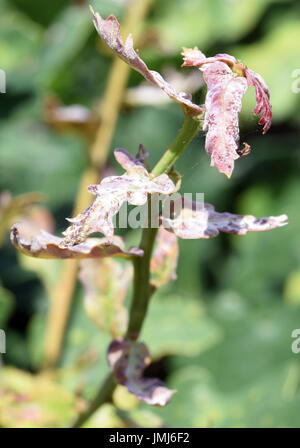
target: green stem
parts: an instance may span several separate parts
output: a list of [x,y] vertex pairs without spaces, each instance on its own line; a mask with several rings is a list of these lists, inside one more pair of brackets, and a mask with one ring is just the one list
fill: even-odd
[[111,401],[113,392],[116,386],[114,378],[112,374],[109,374],[106,378],[102,384],[100,389],[97,395],[93,401],[89,405],[87,410],[78,416],[71,426],[73,428],[78,428],[82,426],[93,414],[102,404],[106,403]]
[[[133,260],[134,268],[134,284],[133,295],[131,305],[129,323],[126,338],[136,340],[139,336],[147,312],[151,291],[149,280],[150,276],[150,262],[155,239],[158,228],[151,228],[151,199],[148,202],[148,224],[147,228],[143,229],[142,237],[140,247],[144,252],[144,257],[137,257]],[[188,145],[196,135],[200,127],[200,123],[190,117],[186,117],[183,126],[173,143],[153,169],[151,173],[157,176],[169,172],[176,161]]]
[[189,144],[194,138],[197,134],[200,128],[201,124],[200,122],[195,120],[191,117],[187,116],[185,119],[183,126],[180,131],[172,145],[168,149],[160,160],[156,165],[152,171],[152,172],[156,177],[164,173],[168,173],[176,161],[180,156]]
[[[126,338],[133,340],[138,338],[147,313],[151,293],[150,282],[150,261],[158,228],[151,228],[151,200],[148,200],[148,226],[143,230],[140,247],[144,252],[144,257],[133,257],[134,271],[134,284],[128,328]],[[151,172],[156,176],[169,172],[176,161],[188,145],[196,135],[199,129],[201,124],[190,117],[186,117],[182,128],[170,148],[169,148]],[[103,383],[96,397],[85,412],[79,416],[77,420],[73,423],[72,427],[76,428],[82,426],[89,417],[102,405],[107,402],[111,401],[113,392],[116,386],[113,375],[111,373]]]

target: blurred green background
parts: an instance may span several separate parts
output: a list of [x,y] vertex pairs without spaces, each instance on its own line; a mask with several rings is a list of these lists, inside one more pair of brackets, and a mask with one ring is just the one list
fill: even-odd
[[[160,71],[168,67],[179,69],[181,47],[197,46],[208,56],[224,52],[232,54],[264,77],[270,89],[274,115],[272,129],[264,137],[253,113],[254,88],[248,89],[241,115],[241,141],[247,141],[252,147],[251,154],[238,160],[231,181],[211,167],[204,149],[204,136],[201,132],[178,162],[177,168],[183,176],[182,192],[205,192],[205,201],[214,204],[217,210],[266,216],[287,213],[290,225],[278,230],[239,237],[225,234],[211,240],[181,241],[177,281],[161,289],[154,297],[142,336],[150,348],[154,361],[149,369],[177,391],[171,403],[164,409],[154,409],[131,402],[121,389],[115,397],[115,405],[105,405],[90,422],[90,426],[124,426],[219,427],[300,426],[300,355],[291,351],[293,329],[300,328],[300,236],[299,232],[300,156],[300,81],[293,77],[293,72],[300,67],[300,2],[287,0],[155,0],[145,24],[140,52],[149,66]],[[45,203],[55,217],[57,234],[66,227],[65,217],[71,215],[81,174],[87,165],[88,138],[76,132],[59,132],[47,122],[47,105],[52,97],[66,105],[79,104],[96,111],[105,88],[112,58],[94,31],[87,2],[81,1],[0,0],[0,68],[5,70],[7,79],[6,93],[0,95],[0,190],[16,195],[36,191],[45,194]],[[49,379],[32,376],[38,372],[43,358],[43,339],[49,302],[47,291],[60,266],[59,262],[27,259],[12,248],[7,232],[0,251],[0,326],[7,334],[7,352],[2,358],[2,379],[7,390],[31,397],[26,413],[19,412],[15,400],[4,394],[0,401],[0,426],[65,426],[74,413],[80,397],[91,399],[108,370],[104,355],[110,336],[101,333],[88,319],[82,306],[83,294],[81,286],[77,287],[59,368]],[[184,119],[177,104],[167,102],[160,105],[123,105],[111,148],[124,147],[134,155],[140,142],[150,151],[150,164],[154,164],[174,138]],[[91,3],[104,17],[113,12],[122,21],[126,1],[96,0]],[[138,73],[131,73],[129,87],[135,87],[143,81]],[[117,169],[110,150],[108,169]],[[137,242],[137,236],[128,232],[130,242]],[[182,74],[190,76],[192,69],[183,69]],[[196,95],[203,99],[203,90]]]

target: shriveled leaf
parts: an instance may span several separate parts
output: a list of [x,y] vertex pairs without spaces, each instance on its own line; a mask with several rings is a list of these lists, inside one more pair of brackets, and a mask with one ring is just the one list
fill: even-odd
[[114,257],[114,256],[127,258],[133,256],[142,256],[142,250],[132,247],[128,252],[124,248],[124,244],[121,238],[115,237],[110,244],[105,239],[91,238],[82,243],[72,247],[60,247],[63,239],[55,236],[43,230],[39,231],[29,223],[24,222],[14,224],[11,230],[11,241],[14,246],[23,253],[30,256],[47,259],[52,258],[66,259],[67,258],[93,258]]
[[270,101],[270,95],[269,90],[263,78],[257,73],[250,69],[246,67],[244,70],[245,75],[249,86],[254,86],[256,91],[256,106],[253,112],[256,115],[262,114],[258,124],[264,125],[263,129],[263,133],[266,133],[269,129],[271,125],[272,117],[272,107]]
[[81,260],[81,269],[79,274],[79,278],[84,288],[85,294],[84,299],[84,303],[87,314],[95,325],[102,330],[110,334],[114,338],[120,337],[126,332],[128,316],[124,303],[126,297],[127,291],[132,279],[132,266],[127,264],[125,266],[116,260],[108,259]]
[[257,115],[262,113],[259,124],[264,125],[263,130],[265,134],[271,125],[272,115],[272,107],[270,103],[270,96],[268,88],[262,77],[257,73],[249,69],[243,64],[232,56],[227,54],[217,54],[216,56],[208,58],[196,47],[193,49],[188,49],[184,48],[183,52],[184,66],[190,66],[199,67],[204,74],[204,79],[207,84],[208,90],[206,98],[206,114],[203,129],[208,131],[206,139],[206,150],[211,156],[212,166],[216,166],[220,172],[224,173],[230,178],[234,165],[234,160],[241,155],[246,155],[250,149],[249,145],[245,144],[245,150],[239,149],[239,135],[238,114],[241,110],[242,104],[242,98],[248,86],[254,86],[256,90],[256,100],[257,104],[253,113]]
[[108,349],[107,357],[110,368],[113,370],[117,383],[121,384],[127,387],[128,391],[133,394],[141,401],[153,406],[165,406],[171,399],[175,391],[167,388],[161,380],[154,378],[147,378],[143,377],[144,370],[150,363],[150,354],[146,345],[140,342],[134,342],[120,339],[112,341]]
[[194,49],[188,48],[183,48],[182,56],[184,61],[182,66],[189,66],[200,67],[204,64],[218,62],[224,62],[230,66],[233,67],[236,62],[235,57],[227,54],[218,54],[213,57],[208,58],[196,47],[192,48]]
[[39,193],[34,192],[20,195],[13,198],[9,191],[3,191],[0,195],[0,244],[1,244],[6,233],[10,228],[14,221],[21,217],[28,216],[31,211],[33,206],[41,201],[43,196]]
[[88,235],[95,232],[102,232],[107,238],[111,242],[114,234],[114,227],[113,218],[119,211],[123,203],[127,201],[130,204],[140,206],[146,203],[148,194],[160,193],[168,195],[176,191],[175,185],[167,175],[163,174],[155,178],[148,173],[143,164],[140,153],[136,159],[123,149],[116,149],[114,153],[116,158],[119,163],[127,172],[121,176],[111,176],[103,179],[99,185],[92,185],[88,187],[89,191],[97,196],[92,204],[83,212],[74,218],[68,220],[73,224],[63,233],[65,237],[60,246],[64,248],[75,246],[85,240]]
[[221,232],[240,235],[244,235],[249,232],[256,232],[270,230],[286,225],[288,217],[285,215],[274,217],[257,218],[251,215],[237,215],[225,212],[221,213],[215,211],[213,206],[209,204],[202,204],[185,200],[181,209],[173,219],[162,217],[163,224],[167,229],[172,231],[179,237],[183,239],[193,239],[202,238],[206,239],[217,236]]
[[176,269],[177,265],[179,248],[178,247],[177,236],[167,231],[162,227],[159,228],[156,241],[156,248],[152,257],[150,266],[151,276],[151,283],[153,287],[158,288],[164,285],[177,278],[176,273]]
[[134,49],[131,35],[129,35],[124,44],[120,34],[120,25],[115,16],[111,15],[105,20],[101,17],[99,13],[95,13],[91,7],[91,10],[95,27],[100,36],[113,51],[122,59],[134,69],[141,73],[147,81],[163,90],[170,98],[180,104],[186,114],[191,115],[196,117],[202,113],[202,108],[191,101],[191,96],[189,93],[181,92],[177,92],[170,84],[165,81],[161,75],[157,72],[149,69],[143,60],[139,56]]
[[204,72],[204,78],[208,87],[206,98],[206,112],[203,130],[207,130],[206,141],[206,151],[211,157],[211,165],[216,166],[219,171],[230,177],[234,167],[234,161],[239,157],[238,153],[239,141],[239,127],[238,114],[241,110],[242,104],[242,98],[247,89],[247,82],[245,78],[239,77],[235,77],[228,65],[223,62],[216,62],[208,65]]

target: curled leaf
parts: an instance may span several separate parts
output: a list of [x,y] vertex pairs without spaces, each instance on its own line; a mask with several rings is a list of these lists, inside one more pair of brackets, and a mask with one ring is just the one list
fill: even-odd
[[83,212],[74,218],[68,220],[73,224],[64,232],[65,238],[60,244],[61,248],[74,246],[84,241],[89,234],[96,232],[101,232],[107,237],[108,241],[112,240],[114,233],[114,229],[113,218],[119,211],[123,203],[127,201],[129,204],[141,206],[147,202],[147,194],[159,193],[168,195],[176,191],[176,187],[169,177],[165,174],[153,178],[144,167],[141,153],[136,159],[123,149],[116,149],[114,153],[116,158],[119,163],[127,172],[121,176],[113,176],[103,179],[99,185],[92,185],[88,187],[89,191],[97,196],[92,204]]
[[169,390],[160,379],[144,377],[143,374],[145,369],[150,363],[150,355],[147,347],[144,343],[120,340],[113,340],[108,349],[107,357],[110,368],[113,370],[117,383],[125,386],[129,392],[133,394],[141,401],[153,406],[165,406],[171,399],[176,390]]
[[237,60],[233,56],[226,54],[218,54],[213,57],[207,58],[196,46],[192,49],[186,48],[184,46],[182,54],[184,62],[183,62],[182,66],[188,66],[201,67],[205,64],[217,62],[224,62],[232,67],[236,64]]
[[177,278],[176,274],[176,270],[178,258],[179,249],[178,247],[177,236],[167,231],[162,227],[160,227],[156,239],[156,246],[150,265],[151,279],[151,283],[154,288],[158,288],[164,285]]
[[234,167],[234,162],[239,156],[237,151],[239,144],[239,126],[238,115],[242,106],[242,98],[247,89],[247,82],[245,78],[235,76],[227,64],[223,62],[216,62],[208,65],[204,72],[204,78],[208,87],[206,98],[206,112],[203,130],[207,130],[206,141],[206,151],[211,157],[211,165],[217,167],[219,171],[230,177]]
[[206,113],[204,125],[204,130],[208,130],[206,141],[206,150],[212,157],[212,165],[217,167],[219,171],[225,173],[229,178],[233,170],[234,162],[240,155],[244,155],[249,152],[249,145],[246,144],[246,150],[242,150],[238,148],[239,138],[238,115],[241,109],[241,100],[248,86],[254,86],[256,91],[256,106],[254,110],[255,115],[262,113],[259,124],[263,125],[263,133],[266,133],[270,127],[272,118],[272,109],[268,87],[262,77],[257,73],[249,69],[243,64],[232,56],[227,54],[217,54],[216,56],[208,58],[196,47],[193,49],[184,49],[182,54],[184,61],[183,66],[192,66],[197,67],[204,72],[204,79],[207,83],[208,89],[205,106],[206,106]]
[[270,95],[269,90],[263,78],[259,74],[248,68],[244,68],[244,72],[249,86],[254,86],[256,91],[256,102],[257,104],[253,112],[256,116],[262,113],[259,123],[260,125],[264,125],[263,129],[263,133],[266,133],[269,129],[271,125],[272,117],[272,107],[270,101]]
[[97,31],[100,36],[113,51],[122,59],[134,69],[138,71],[147,81],[163,90],[171,99],[180,104],[186,114],[191,115],[196,117],[202,113],[202,108],[191,101],[191,94],[183,92],[178,92],[168,83],[164,79],[157,71],[150,70],[134,49],[131,35],[129,35],[124,44],[120,34],[120,25],[115,16],[111,15],[105,20],[101,17],[99,13],[95,13],[91,7],[91,10],[94,24]]
[[[4,237],[9,230],[14,221],[18,219],[26,217],[34,220],[38,219],[37,215],[38,210],[42,212],[38,215],[45,214],[47,213],[41,206],[36,205],[41,202],[43,198],[42,194],[36,192],[23,194],[15,197],[13,197],[9,191],[4,191],[0,193],[0,245],[3,241]],[[47,220],[50,227],[51,225],[51,217],[49,213],[47,215]],[[39,209],[36,207],[40,207]]]
[[128,252],[124,248],[124,244],[121,238],[115,237],[110,244],[105,239],[95,238],[90,238],[83,243],[73,247],[60,247],[63,239],[55,236],[45,231],[36,229],[29,223],[23,222],[21,223],[16,223],[12,226],[11,233],[11,241],[14,246],[23,253],[30,256],[47,259],[52,258],[64,259],[69,258],[92,258],[115,257],[122,257],[126,258],[134,256],[142,256],[143,252],[139,249],[135,247],[130,248]]
[[133,274],[132,265],[129,264],[123,265],[118,261],[110,258],[105,259],[85,259],[81,261],[80,266],[79,278],[84,288],[85,295],[84,298],[84,303],[87,314],[95,325],[102,330],[110,334],[114,338],[120,337],[126,332],[128,316],[124,303],[129,285],[131,283]]
[[251,215],[237,215],[226,212],[222,213],[216,212],[212,205],[189,201],[184,200],[182,207],[173,219],[162,217],[162,222],[165,228],[173,232],[179,237],[183,239],[195,239],[202,238],[206,239],[217,236],[221,232],[240,235],[244,235],[249,232],[255,232],[271,230],[286,225],[288,217],[284,215],[273,217],[257,218]]

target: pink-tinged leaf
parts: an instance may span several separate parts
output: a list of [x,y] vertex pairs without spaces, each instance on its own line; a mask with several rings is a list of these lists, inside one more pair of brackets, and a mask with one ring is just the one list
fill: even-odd
[[254,86],[256,91],[256,106],[253,112],[256,115],[262,114],[258,124],[265,126],[263,128],[263,133],[267,132],[271,125],[272,117],[272,107],[270,101],[270,95],[269,90],[263,78],[257,73],[250,69],[234,57],[227,54],[218,54],[213,57],[208,58],[196,47],[193,49],[184,48],[182,53],[184,62],[182,66],[190,66],[199,67],[204,73],[208,65],[217,62],[224,62],[231,68],[236,75],[246,78],[248,86]]
[[176,187],[166,173],[154,178],[145,168],[141,159],[141,154],[136,158],[132,157],[128,152],[123,149],[116,149],[114,153],[117,160],[127,172],[121,176],[113,176],[103,179],[99,185],[92,185],[88,188],[90,192],[96,196],[94,202],[83,212],[74,218],[68,220],[73,224],[62,233],[66,236],[61,244],[61,247],[69,247],[74,246],[84,241],[89,234],[96,232],[101,232],[106,236],[108,241],[112,240],[114,233],[114,229],[113,218],[119,211],[123,203],[127,201],[130,204],[140,206],[146,203],[148,194],[160,193],[168,195],[176,192]]
[[220,172],[225,174],[230,177],[234,167],[234,161],[239,157],[238,153],[239,141],[239,128],[238,115],[242,106],[242,98],[247,89],[247,82],[245,78],[235,76],[228,65],[223,62],[215,62],[204,66],[204,78],[208,87],[205,104],[206,108],[205,119],[203,129],[207,130],[206,141],[206,151],[211,157],[211,166],[215,166]]
[[177,92],[169,83],[168,84],[158,72],[150,70],[134,49],[131,35],[128,36],[124,45],[120,33],[120,25],[115,16],[111,15],[105,20],[101,17],[99,13],[95,13],[91,7],[91,10],[94,24],[97,31],[100,36],[113,51],[122,59],[134,69],[138,71],[147,81],[161,89],[173,100],[181,105],[187,115],[196,116],[201,115],[203,111],[201,107],[193,103],[192,103],[190,94],[183,92]]
[[160,227],[156,238],[156,247],[150,264],[151,280],[151,284],[154,288],[158,288],[176,279],[176,272],[179,250],[178,245],[177,236],[167,231],[162,227]]
[[139,400],[148,404],[161,407],[166,405],[171,399],[175,391],[167,388],[161,380],[154,378],[143,377],[144,370],[150,363],[150,354],[147,347],[144,343],[120,340],[113,340],[108,349],[107,357],[109,365],[114,373],[117,383],[125,386],[129,392],[135,395]]
[[133,277],[133,271],[131,263],[125,265],[114,259],[107,258],[105,259],[85,259],[80,262],[80,267],[79,278],[83,286],[85,294],[84,297],[84,303],[85,309],[92,322],[103,331],[108,333],[114,338],[122,337],[127,328],[128,314],[126,309],[124,303],[128,289]]
[[264,125],[263,129],[263,133],[266,133],[269,129],[271,125],[272,117],[272,106],[270,102],[270,95],[269,90],[263,78],[257,73],[250,69],[246,68],[245,67],[244,72],[249,86],[254,86],[256,93],[256,102],[257,104],[253,112],[256,115],[262,114],[258,124]]
[[181,66],[188,66],[201,67],[205,64],[217,62],[224,62],[230,66],[234,66],[237,61],[233,56],[226,54],[218,54],[213,57],[208,58],[195,46],[194,49],[184,48],[182,54],[184,62]]
[[226,212],[222,213],[216,212],[211,204],[203,204],[182,199],[182,207],[178,207],[176,215],[173,219],[162,217],[162,223],[166,229],[173,232],[179,237],[183,239],[195,239],[202,238],[206,239],[217,236],[221,232],[239,235],[244,235],[249,232],[257,232],[271,230],[286,225],[288,217],[285,215],[274,217],[257,218],[251,215],[237,215]]
[[16,223],[12,226],[11,233],[11,241],[14,246],[24,254],[34,257],[50,259],[85,258],[121,257],[126,258],[143,255],[143,251],[135,247],[133,247],[126,251],[122,239],[116,236],[110,244],[103,238],[90,238],[83,243],[73,247],[69,247],[65,248],[61,246],[63,239],[55,236],[45,231],[37,229],[29,222],[23,222],[21,223]]

